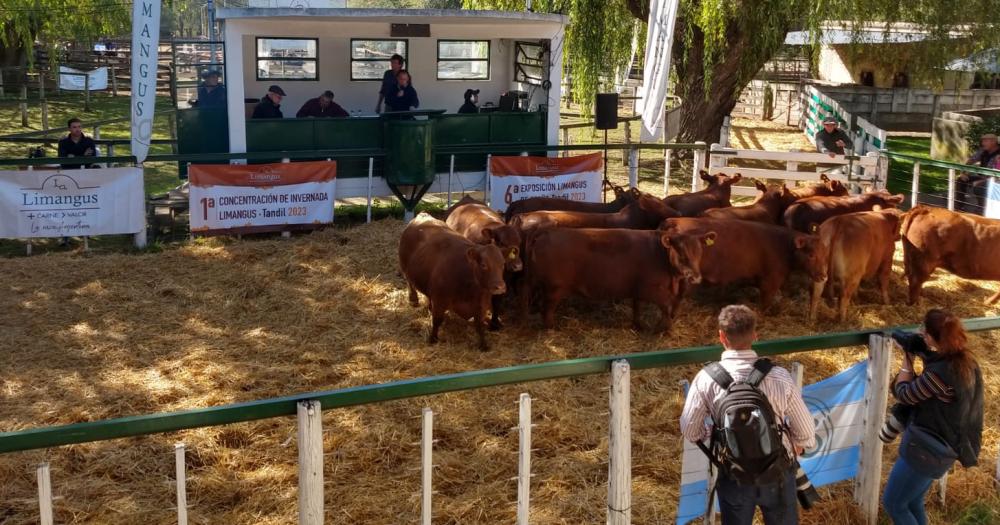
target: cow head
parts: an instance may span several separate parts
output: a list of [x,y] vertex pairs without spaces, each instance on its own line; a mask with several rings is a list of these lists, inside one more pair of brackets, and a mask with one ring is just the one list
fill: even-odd
[[905,194],[892,195],[887,190],[882,189],[866,194],[870,200],[868,202],[872,204],[872,208],[874,211],[878,211],[888,208],[897,208],[905,199]]
[[660,239],[662,246],[667,250],[669,264],[677,274],[691,284],[699,284],[702,278],[700,267],[703,250],[714,245],[717,235],[715,231],[699,234],[669,232],[662,233]]
[[646,227],[653,228],[666,219],[676,217],[681,217],[679,213],[668,205],[662,200],[647,194],[640,194],[636,203],[631,206],[638,206],[638,207],[645,219]]
[[753,180],[755,188],[759,191],[763,193],[765,193],[769,190],[766,184],[758,179]]
[[828,180],[827,185],[830,191],[830,196],[845,196],[849,194],[849,190],[841,181],[837,180]]
[[520,255],[520,247],[522,243],[522,237],[519,230],[513,226],[509,225],[494,225],[485,227],[481,232],[484,238],[488,239],[499,248],[504,259],[506,269],[513,272],[521,271],[523,267]]
[[785,209],[799,199],[784,183],[781,187],[779,200],[783,211]]
[[484,290],[493,295],[499,295],[506,292],[506,285],[503,277],[504,259],[499,248],[492,244],[487,245],[478,245],[468,248],[466,255],[476,281],[480,289]]
[[795,253],[795,258],[798,265],[807,271],[813,281],[827,281],[829,259],[828,252],[828,247],[823,243],[818,235],[811,235],[796,233],[794,237]]

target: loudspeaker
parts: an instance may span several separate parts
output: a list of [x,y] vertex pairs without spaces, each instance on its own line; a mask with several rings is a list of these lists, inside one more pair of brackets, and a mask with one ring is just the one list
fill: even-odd
[[619,95],[615,93],[596,94],[595,115],[595,128],[603,130],[613,129],[617,129],[618,125],[618,119],[617,110],[619,102]]

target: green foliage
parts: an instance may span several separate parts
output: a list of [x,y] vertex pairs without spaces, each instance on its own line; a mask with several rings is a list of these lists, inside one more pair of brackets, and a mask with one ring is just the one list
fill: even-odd
[[996,523],[1000,516],[991,504],[987,502],[977,502],[966,508],[956,522],[959,525],[991,525]]
[[[7,56],[14,49],[23,59],[25,50],[30,50],[36,41],[54,46],[58,43],[73,40],[89,41],[101,37],[119,36],[128,30],[132,2],[123,0],[0,0],[0,48]],[[26,53],[28,61],[32,59],[31,53]]]
[[965,138],[969,145],[970,152],[977,150],[980,144],[980,139],[982,135],[989,133],[1000,135],[1000,116],[985,118],[978,122],[971,124],[966,131]]

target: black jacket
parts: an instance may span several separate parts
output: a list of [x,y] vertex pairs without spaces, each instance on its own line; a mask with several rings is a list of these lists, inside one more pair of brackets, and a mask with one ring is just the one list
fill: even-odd
[[280,105],[274,104],[270,97],[265,96],[256,106],[252,115],[252,119],[265,118],[283,118],[283,115],[280,109]]
[[210,91],[207,88],[207,86],[203,85],[198,88],[197,103],[196,107],[201,108],[226,107],[226,101],[227,95],[225,86],[220,84]]
[[385,103],[390,111],[408,111],[419,107],[419,100],[416,92],[412,85],[408,85],[402,89],[402,96],[398,96],[399,89],[395,92],[391,93],[385,97]]

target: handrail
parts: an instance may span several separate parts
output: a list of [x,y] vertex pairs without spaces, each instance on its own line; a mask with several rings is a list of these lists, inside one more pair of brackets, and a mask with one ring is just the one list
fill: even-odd
[[[511,384],[606,373],[615,360],[626,359],[632,368],[641,369],[699,363],[719,358],[721,346],[713,345],[679,349],[586,358],[481,370],[310,393],[169,413],[152,414],[73,424],[0,433],[0,453],[29,450],[159,433],[265,419],[296,414],[298,401],[318,400],[324,409],[362,405],[450,392]],[[871,334],[881,334],[895,329],[913,330],[915,325],[795,337],[759,342],[753,345],[759,355],[777,355],[804,351],[866,345]],[[962,321],[968,331],[1000,329],[1000,317],[970,319]]]
[[531,144],[509,145],[499,145],[451,146],[437,147],[433,149],[434,154],[439,154],[502,153],[518,153],[526,151],[574,151],[617,150],[645,149],[654,150],[708,150],[708,144],[692,143],[648,143],[636,142],[631,144],[617,143],[606,144],[600,143],[561,145],[539,145]]
[[938,167],[948,169],[953,169],[965,172],[973,173],[990,176],[1000,176],[1000,170],[996,170],[977,166],[937,160],[925,157],[894,152],[882,149],[881,153],[891,158],[896,158],[904,160],[908,160],[921,163],[921,165]]

